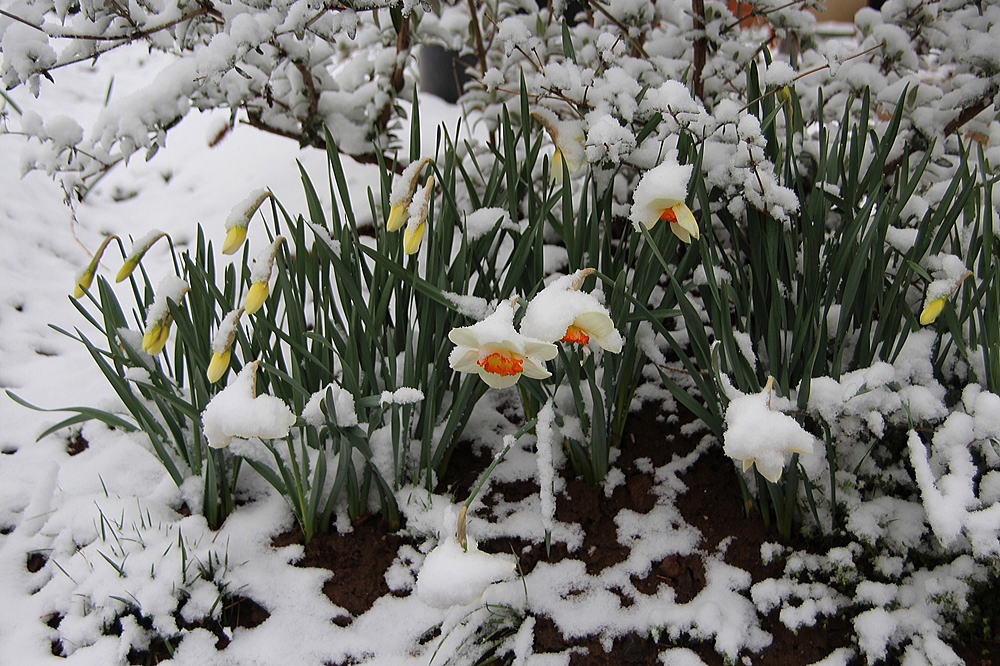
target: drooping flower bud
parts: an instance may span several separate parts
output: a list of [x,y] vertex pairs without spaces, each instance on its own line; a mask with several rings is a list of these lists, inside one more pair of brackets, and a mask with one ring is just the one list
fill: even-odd
[[76,299],[81,298],[92,283],[94,278],[102,256],[106,248],[110,241],[118,237],[113,235],[108,235],[103,240],[95,253],[86,267],[77,275],[72,296]]
[[128,256],[117,274],[115,279],[116,283],[121,282],[129,277],[139,264],[147,251],[161,238],[167,236],[164,232],[157,230],[153,230],[134,243],[132,253]]
[[263,253],[253,260],[251,267],[251,285],[245,297],[242,308],[249,315],[253,315],[258,311],[265,301],[269,292],[269,283],[276,254],[281,243],[285,241],[284,237],[278,236],[269,248]]
[[215,383],[224,375],[230,364],[232,344],[235,338],[237,325],[244,312],[244,308],[238,308],[229,313],[221,322],[212,344],[212,356],[206,372],[206,377],[210,383]]
[[432,161],[430,158],[423,158],[410,164],[394,182],[390,196],[390,213],[386,221],[386,230],[390,232],[396,231],[403,227],[407,220],[408,211],[419,181],[419,177],[424,167]]
[[246,239],[249,221],[263,202],[271,196],[271,192],[264,187],[253,192],[244,200],[233,207],[225,223],[226,235],[222,248],[222,254],[234,254]]
[[409,208],[409,220],[404,232],[403,245],[404,253],[408,255],[416,253],[426,232],[426,218],[428,213],[430,196],[434,185],[434,178],[432,174],[428,178],[423,190],[413,198]]

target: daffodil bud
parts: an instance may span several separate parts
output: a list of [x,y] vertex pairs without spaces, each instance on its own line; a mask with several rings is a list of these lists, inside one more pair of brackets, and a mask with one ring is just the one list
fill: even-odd
[[254,314],[261,308],[269,293],[269,283],[276,254],[280,245],[285,240],[283,236],[278,236],[269,248],[263,253],[253,260],[251,267],[251,285],[244,299],[243,310],[249,315]]
[[228,368],[230,363],[231,353],[231,349],[227,349],[221,353],[213,353],[208,367],[206,373],[206,378],[210,383],[214,383],[222,377]]
[[390,213],[386,221],[386,231],[393,232],[399,230],[406,223],[408,210],[417,187],[422,169],[431,162],[431,158],[423,158],[415,162],[411,163],[395,181],[390,196]]
[[154,356],[160,353],[163,349],[169,336],[170,328],[172,321],[170,315],[157,322],[144,333],[142,340],[142,349],[147,353]]
[[921,312],[919,320],[921,326],[925,326],[931,324],[936,320],[943,310],[946,302],[946,299],[942,297],[931,300],[930,302],[926,304]]
[[172,320],[170,312],[169,301],[179,304],[182,300],[184,295],[189,289],[189,285],[180,278],[172,275],[163,279],[156,288],[156,298],[147,311],[146,318],[146,329],[142,339],[142,350],[151,355],[156,355],[162,351],[168,339]]
[[934,280],[928,287],[924,301],[924,305],[919,318],[920,325],[925,326],[934,322],[942,313],[948,298],[957,291],[968,277],[972,275],[972,271],[966,270],[957,278]]
[[244,312],[244,308],[238,308],[229,313],[221,322],[212,344],[213,353],[208,367],[206,371],[206,378],[211,383],[215,383],[224,375],[230,364],[231,358],[231,347],[236,335],[236,327]]
[[569,173],[575,172],[585,162],[584,135],[579,123],[575,121],[561,121],[549,110],[540,108],[532,112],[531,116],[540,123],[548,134],[554,146],[554,151],[552,156],[550,178],[554,183],[562,184],[564,163]]
[[139,264],[147,251],[161,238],[167,236],[163,231],[153,230],[134,244],[132,253],[128,256],[117,274],[115,279],[116,283],[127,279]]
[[244,200],[235,206],[231,211],[225,223],[226,235],[222,248],[223,254],[233,254],[238,250],[246,238],[249,221],[263,202],[272,194],[264,187],[253,192]]
[[430,196],[434,185],[434,178],[432,174],[428,179],[423,190],[413,198],[409,210],[410,215],[408,224],[404,232],[403,243],[404,254],[409,255],[417,252],[426,230],[426,218],[428,213]]
[[72,296],[76,299],[81,298],[92,283],[102,256],[108,244],[117,237],[113,235],[108,235],[104,239],[86,267],[77,275],[74,290]]

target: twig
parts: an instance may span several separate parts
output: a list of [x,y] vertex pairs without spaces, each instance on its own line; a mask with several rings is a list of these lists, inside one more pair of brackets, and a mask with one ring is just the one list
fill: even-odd
[[[589,4],[611,21],[617,27],[621,30],[629,41],[636,52],[643,57],[648,59],[649,55],[638,41],[631,37],[628,28],[603,7],[598,0],[589,0]],[[698,2],[703,2],[703,0],[695,0]]]
[[[799,74],[793,78],[789,83],[793,83],[811,74],[821,71],[830,67],[829,63],[816,67]],[[741,112],[745,111],[751,106],[771,95],[775,94],[780,88],[777,87],[752,100],[739,110]],[[853,59],[863,56],[883,46],[884,42],[879,43],[863,51],[844,58],[842,62],[846,62]]]
[[485,75],[487,68],[486,54],[481,33],[478,15],[476,9],[475,4],[473,0],[467,0],[470,14],[471,26],[476,46],[481,73]]
[[705,32],[705,13],[704,0],[692,0],[692,8],[695,18],[694,27],[699,36],[694,42],[693,65],[692,81],[695,94],[699,100],[704,101],[704,82],[702,77],[707,57],[707,38]]

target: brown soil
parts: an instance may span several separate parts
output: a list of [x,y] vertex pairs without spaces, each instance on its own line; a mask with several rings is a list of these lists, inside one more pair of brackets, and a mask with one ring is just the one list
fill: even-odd
[[83,437],[81,432],[77,431],[70,437],[67,443],[67,453],[71,456],[75,456],[89,448],[89,443],[87,439]]
[[[625,560],[628,551],[617,542],[614,516],[625,507],[644,514],[655,506],[652,474],[641,471],[635,461],[646,458],[654,469],[690,452],[701,436],[682,436],[677,425],[657,421],[655,410],[645,410],[631,418],[622,454],[615,464],[629,480],[606,498],[603,489],[578,479],[568,479],[565,494],[557,498],[557,520],[581,524],[586,534],[583,547],[571,555],[561,543],[553,544],[549,554],[542,545],[519,539],[497,539],[479,543],[483,551],[514,553],[522,573],[527,574],[540,562],[582,556],[591,574]],[[744,512],[732,463],[715,446],[680,477],[689,489],[676,500],[684,518],[703,533],[700,550],[713,553],[722,540],[733,536],[725,552],[725,561],[751,573],[754,582],[781,574],[780,564],[762,565],[760,544],[779,541],[776,531]],[[320,534],[311,541],[298,565],[330,569],[334,576],[322,588],[332,601],[353,614],[336,622],[345,625],[369,608],[377,598],[389,593],[383,575],[406,538],[386,533],[377,520],[367,520],[348,534]],[[595,637],[566,640],[549,617],[536,617],[534,651],[549,652],[578,648],[570,664],[656,664],[658,653],[669,647],[686,647],[695,651],[707,665],[721,665],[725,662],[710,644],[683,638],[674,643],[663,637],[657,644],[650,636],[630,635],[616,639],[609,654]],[[760,654],[750,655],[753,664],[790,666],[810,664],[830,654],[835,648],[851,646],[851,622],[841,618],[822,618],[816,626],[793,633],[780,622],[776,612],[762,620],[762,627],[773,636],[773,643]],[[698,555],[671,556],[657,563],[646,577],[632,581],[642,594],[654,594],[661,585],[671,586],[680,604],[692,600],[705,585],[705,566]],[[438,492],[448,491],[460,498],[465,496],[488,461],[465,443],[458,445]],[[969,664],[1000,665],[1000,650],[996,641],[982,640],[956,648]],[[538,491],[532,482],[497,483],[483,500],[487,507],[499,499],[514,502]],[[302,542],[297,528],[275,539],[276,546]],[[792,547],[825,550],[831,544],[811,544],[795,539]],[[621,593],[623,606],[632,602]],[[438,639],[432,632],[425,642]],[[995,617],[991,626],[1000,626]]]

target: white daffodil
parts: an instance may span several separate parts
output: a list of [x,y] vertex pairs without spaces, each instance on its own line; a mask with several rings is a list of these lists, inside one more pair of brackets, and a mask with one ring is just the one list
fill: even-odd
[[692,165],[678,165],[675,154],[670,154],[663,163],[643,175],[634,192],[630,218],[633,223],[650,229],[659,221],[669,222],[671,231],[683,242],[690,243],[692,238],[698,239],[700,235],[698,224],[692,212],[685,203],[687,195],[687,184],[691,175]]
[[285,437],[297,419],[285,403],[271,395],[256,395],[256,374],[259,362],[255,361],[244,367],[232,382],[223,390],[213,397],[202,414],[203,429],[210,446],[214,448],[225,448],[234,437],[272,439]]
[[524,336],[515,330],[513,324],[514,309],[511,302],[505,301],[500,303],[493,313],[475,325],[452,329],[448,337],[456,346],[449,358],[449,365],[457,371],[478,374],[492,388],[506,388],[514,385],[522,374],[532,379],[544,379],[552,375],[540,363],[554,358],[558,354],[555,345]]
[[615,327],[606,309],[593,294],[579,291],[584,279],[594,271],[588,268],[557,279],[540,291],[529,303],[520,328],[523,335],[549,342],[561,342],[586,346],[591,340],[608,352],[619,353],[623,345],[622,337]]
[[772,410],[770,404],[772,392],[773,378],[769,378],[764,390],[756,394],[740,394],[729,402],[725,417],[727,429],[724,435],[724,452],[728,457],[742,462],[742,468],[745,473],[754,464],[758,472],[769,481],[775,483],[780,479],[788,453],[813,454],[814,438],[791,417],[779,411]]

